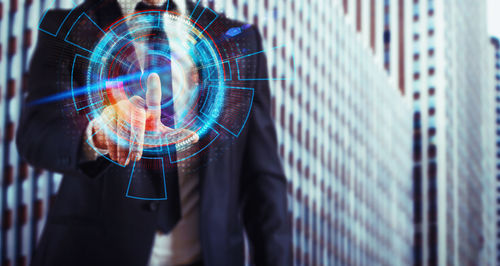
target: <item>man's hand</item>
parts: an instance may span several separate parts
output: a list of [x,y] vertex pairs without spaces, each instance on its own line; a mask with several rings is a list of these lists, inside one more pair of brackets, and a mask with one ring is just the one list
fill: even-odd
[[[147,84],[146,101],[137,95],[127,100],[125,95],[118,90],[111,88],[111,94],[114,104],[105,108],[98,119],[102,123],[93,123],[92,132],[98,132],[93,137],[93,141],[96,148],[107,150],[111,159],[123,165],[128,165],[131,159],[137,161],[142,157],[145,131],[151,131],[159,134],[162,136],[175,130],[164,125],[161,121],[161,85],[159,76],[154,72],[148,76]],[[196,133],[188,130],[183,130],[183,135],[190,136],[191,143],[196,143],[199,138]],[[99,130],[102,125],[107,125],[107,129]]]

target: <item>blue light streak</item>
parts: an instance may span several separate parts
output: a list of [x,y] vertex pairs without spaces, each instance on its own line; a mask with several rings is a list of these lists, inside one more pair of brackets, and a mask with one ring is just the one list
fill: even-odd
[[[115,79],[111,79],[82,87],[56,94],[50,96],[35,100],[27,104],[30,106],[39,105],[67,99],[67,98],[71,98],[74,96],[80,96],[89,93],[97,92],[101,90],[106,87],[106,82],[121,82],[123,83],[131,81],[138,81],[143,74],[142,70],[141,72],[137,72],[127,75],[125,75]],[[160,73],[170,67],[163,67],[161,68],[156,68],[149,72],[156,72]]]

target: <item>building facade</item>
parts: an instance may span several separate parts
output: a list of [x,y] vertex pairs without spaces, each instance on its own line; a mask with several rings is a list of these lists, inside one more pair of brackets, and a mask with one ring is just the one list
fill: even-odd
[[490,84],[490,58],[486,19],[487,1],[392,0],[374,1],[373,0],[342,1],[346,15],[356,25],[356,29],[375,52],[376,61],[381,63],[389,74],[392,81],[412,104],[413,141],[412,158],[414,166],[412,175],[415,231],[414,240],[414,257],[416,265],[426,265],[493,264],[494,248],[494,198],[490,188],[494,186],[494,149],[492,145],[495,131],[491,111],[495,106]]
[[493,83],[492,87],[495,92],[495,100],[496,104],[495,113],[496,131],[495,129],[496,137],[496,180],[496,185],[494,186],[496,198],[496,209],[495,207],[496,215],[496,223],[495,227],[496,237],[496,263],[500,265],[500,39],[493,37],[491,41],[493,49],[492,64],[494,68],[492,75],[493,79]]
[[489,48],[486,19],[486,1],[389,0],[384,2],[384,65],[406,97],[413,103],[413,151],[412,158],[414,162],[412,177],[413,181],[415,234],[414,239],[414,256],[416,265],[449,265],[472,264],[493,265],[494,243],[491,238],[494,233],[493,205],[494,199],[490,189],[493,185],[494,151],[492,146],[494,127],[491,111],[495,103],[490,87]]
[[[398,22],[402,17],[399,7],[392,3],[404,1],[358,0],[269,0],[255,1],[233,0],[215,0],[201,3],[232,18],[257,25],[263,35],[270,73],[291,78],[284,80],[271,80],[272,108],[278,131],[279,149],[288,179],[289,211],[293,227],[294,265],[410,265],[413,260],[414,229],[412,163],[412,100],[400,85],[409,78],[401,73],[402,57],[407,46],[398,45],[406,34]],[[44,222],[51,198],[56,192],[61,176],[28,166],[17,154],[13,140],[21,106],[29,59],[38,34],[37,27],[41,13],[54,3],[57,7],[70,8],[75,4],[69,0],[14,0],[0,2],[1,76],[0,141],[0,167],[3,171],[0,195],[2,219],[0,256],[4,265],[27,265]]]
[[411,54],[407,55],[409,70],[407,74],[407,87],[412,89],[412,96],[414,103],[414,156],[415,164],[414,173],[415,187],[419,189],[416,202],[416,243],[417,263],[425,265],[491,264],[492,244],[490,227],[493,222],[488,214],[494,200],[491,196],[493,160],[492,142],[494,129],[490,111],[494,105],[492,94],[488,89],[490,67],[487,63],[489,58],[489,49],[486,20],[486,1],[452,1],[448,3],[430,0],[411,2],[411,36],[412,43]]

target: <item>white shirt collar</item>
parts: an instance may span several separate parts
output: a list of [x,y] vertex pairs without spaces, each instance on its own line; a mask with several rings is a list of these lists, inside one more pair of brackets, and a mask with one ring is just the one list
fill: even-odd
[[[135,12],[135,6],[142,0],[117,0],[120,6],[123,15],[125,16],[134,12]],[[178,11],[181,15],[185,15],[187,7],[186,6],[186,0],[179,0],[173,1],[175,0],[168,0],[175,3],[177,7]]]

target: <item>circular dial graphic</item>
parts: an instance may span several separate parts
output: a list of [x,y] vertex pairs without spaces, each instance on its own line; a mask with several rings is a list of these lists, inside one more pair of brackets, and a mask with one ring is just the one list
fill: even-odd
[[[85,134],[86,142],[98,155],[121,167],[130,166],[130,176],[125,196],[138,199],[157,200],[167,199],[166,185],[171,174],[170,170],[197,171],[227,151],[240,136],[249,118],[253,103],[256,83],[269,78],[256,69],[263,55],[256,32],[251,26],[226,19],[210,9],[197,4],[188,9],[189,16],[170,11],[152,10],[134,13],[122,18],[115,14],[109,14],[109,20],[98,20],[107,14],[96,15],[107,2],[103,1],[73,13],[69,12],[56,29],[42,19],[39,29],[64,43],[60,54],[70,53],[74,55],[72,62],[61,61],[61,67],[71,64],[68,93],[65,81],[58,83],[62,92],[38,100],[30,104],[41,104],[54,101],[72,99],[71,103],[63,102],[62,112],[73,119],[80,126],[83,117],[93,124],[91,134]],[[95,147],[93,139],[96,134],[103,135],[123,150],[140,145],[144,149],[139,161],[133,159],[130,151],[124,164],[111,159],[107,151]],[[146,124],[143,136],[134,136],[134,120],[120,119],[120,111],[131,113],[138,108],[154,113],[157,123]],[[155,176],[154,184],[143,174],[146,169],[159,171]],[[125,106],[116,114],[107,116],[106,111],[117,106]],[[147,84],[151,76],[157,81],[154,91]],[[124,162],[122,155],[118,161]]]
[[[225,97],[225,74],[220,52],[210,36],[200,31],[194,22],[173,12],[161,11],[147,11],[132,14],[114,23],[94,48],[87,73],[87,84],[99,84],[97,89],[89,88],[87,97],[94,115],[99,115],[106,106],[116,104],[118,101],[138,96],[145,100],[147,89],[147,78],[152,73],[157,73],[161,81],[161,98],[160,103],[161,123],[172,129],[163,131],[146,127],[143,144],[145,154],[166,155],[173,144],[178,152],[189,148],[192,138],[202,138],[222,111]],[[119,135],[104,124],[100,126],[118,142],[135,141],[132,139],[120,139]],[[201,109],[211,119],[202,119],[199,114]],[[131,128],[130,124],[126,123],[119,126],[123,129]],[[99,121],[105,123],[110,121]]]

